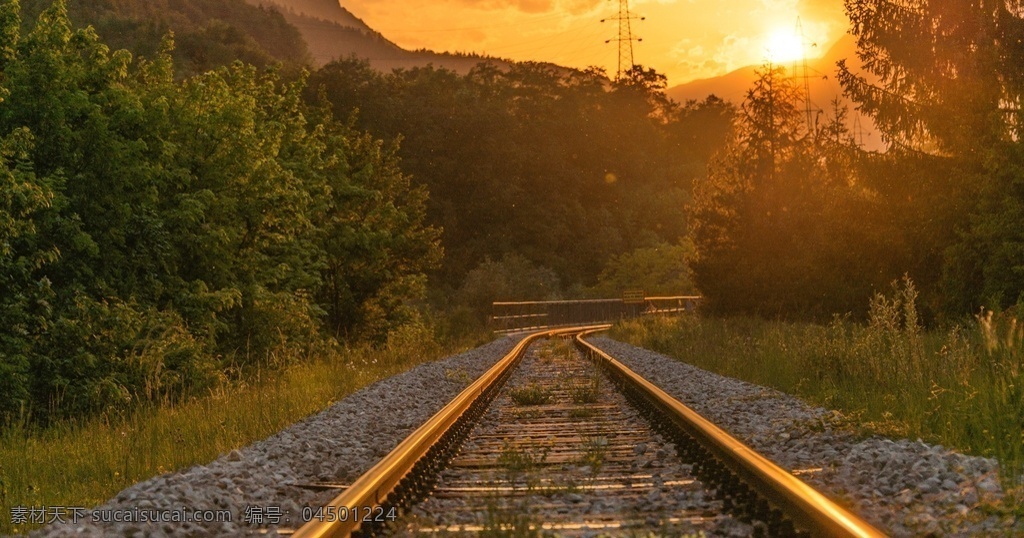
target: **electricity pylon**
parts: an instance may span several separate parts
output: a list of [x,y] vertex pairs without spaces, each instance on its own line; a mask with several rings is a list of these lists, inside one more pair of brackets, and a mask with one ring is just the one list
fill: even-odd
[[[798,16],[797,21],[796,34],[800,41],[801,51],[803,90],[804,101],[806,117],[806,124],[807,132],[812,133],[815,129],[809,83],[810,77],[807,62],[807,41],[803,32],[801,19]],[[817,46],[812,43],[811,46]]]
[[626,72],[632,69],[634,65],[633,48],[633,41],[641,42],[642,38],[634,37],[631,31],[631,20],[645,20],[645,17],[641,17],[631,14],[629,7],[628,0],[619,0],[619,11],[617,16],[601,19],[601,23],[611,20],[618,21],[618,37],[614,39],[609,39],[604,42],[609,43],[614,40],[618,42],[618,67],[616,75],[616,80],[620,80]]

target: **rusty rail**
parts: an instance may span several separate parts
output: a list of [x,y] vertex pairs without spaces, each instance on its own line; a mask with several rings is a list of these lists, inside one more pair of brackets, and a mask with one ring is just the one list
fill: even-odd
[[411,434],[386,456],[324,507],[324,512],[331,515],[323,521],[315,520],[307,523],[298,529],[293,536],[302,538],[348,536],[360,527],[364,515],[373,516],[374,509],[380,507],[412,469],[484,393],[509,372],[532,342],[540,338],[558,335],[577,333],[584,330],[606,329],[609,325],[557,329],[533,333],[522,340],[516,347],[430,419]]
[[718,427],[684,404],[669,395],[600,349],[584,340],[584,336],[599,330],[578,333],[576,341],[582,349],[606,368],[609,373],[640,393],[674,423],[715,456],[718,460],[766,499],[775,504],[799,526],[816,536],[831,537],[885,537],[884,533],[833,502],[790,473],[779,467]]
[[[825,497],[790,473],[783,470],[613,358],[583,339],[585,335],[608,329],[609,324],[548,330],[531,334],[427,422],[416,430],[347,489],[324,506],[325,513],[337,515],[331,520],[311,521],[297,530],[293,536],[301,537],[348,536],[361,529],[361,517],[384,505],[394,493],[401,496],[402,485],[418,463],[429,460],[428,454],[473,407],[478,401],[484,400],[515,366],[529,345],[535,340],[549,336],[576,334],[578,345],[630,391],[640,395],[657,409],[658,413],[692,438],[727,469],[812,536],[876,538],[885,534]],[[357,514],[357,517],[336,517],[340,514]]]

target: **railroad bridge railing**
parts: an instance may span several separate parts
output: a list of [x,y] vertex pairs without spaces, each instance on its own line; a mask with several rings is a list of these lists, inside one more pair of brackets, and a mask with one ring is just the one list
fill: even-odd
[[641,292],[625,292],[621,298],[569,300],[493,302],[490,323],[494,332],[503,333],[545,329],[565,326],[612,322],[647,315],[661,315],[695,311],[701,300],[701,296],[679,296],[647,297]]

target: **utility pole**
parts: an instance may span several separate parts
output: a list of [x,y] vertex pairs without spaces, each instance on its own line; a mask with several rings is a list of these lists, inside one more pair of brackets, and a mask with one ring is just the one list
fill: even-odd
[[641,17],[631,14],[629,7],[628,0],[619,0],[619,11],[617,16],[601,19],[601,23],[611,20],[618,21],[618,37],[614,39],[607,39],[604,43],[609,43],[614,40],[618,42],[618,67],[616,75],[616,81],[620,80],[634,66],[633,49],[633,41],[641,42],[642,38],[634,37],[631,31],[631,20],[645,20],[645,17]]

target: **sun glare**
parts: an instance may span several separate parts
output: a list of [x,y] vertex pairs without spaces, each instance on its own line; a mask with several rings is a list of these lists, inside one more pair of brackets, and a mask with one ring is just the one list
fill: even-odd
[[801,42],[801,38],[791,30],[776,30],[768,36],[765,42],[765,53],[768,60],[781,63],[794,61],[802,58],[804,54],[803,46]]

